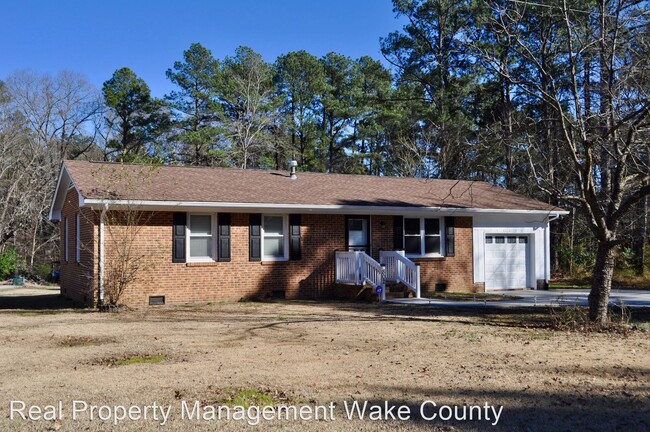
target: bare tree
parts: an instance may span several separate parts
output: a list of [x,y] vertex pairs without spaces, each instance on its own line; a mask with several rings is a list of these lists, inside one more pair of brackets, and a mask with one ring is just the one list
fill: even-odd
[[[556,196],[576,205],[586,219],[597,242],[597,254],[589,300],[591,320],[604,324],[608,318],[608,305],[617,247],[625,241],[620,223],[650,192],[649,138],[650,112],[647,60],[649,53],[647,42],[649,19],[646,2],[635,0],[599,0],[591,10],[585,3],[564,0],[547,3],[509,2],[491,2],[494,30],[511,40],[511,52],[516,56],[517,68],[498,70],[521,92],[542,102],[550,111],[542,121],[552,120],[557,128],[559,151],[566,156],[573,182],[565,185],[558,184],[545,166],[532,164],[537,184],[551,196]],[[556,25],[554,35],[543,46],[535,36],[544,16]],[[488,64],[498,64],[498,58],[485,50],[481,52]],[[552,53],[552,62],[542,54],[542,49]],[[541,146],[550,144],[542,142],[533,151],[543,153]],[[531,69],[538,76],[530,76]]]
[[36,255],[54,246],[57,237],[55,227],[47,218],[52,192],[55,186],[59,167],[62,159],[79,157],[94,147],[94,138],[92,134],[91,119],[101,108],[99,93],[80,75],[70,72],[62,72],[54,77],[24,71],[15,73],[7,78],[0,104],[0,187],[2,194],[0,206],[0,250],[3,243],[11,239],[19,246],[20,254],[27,259],[29,270],[33,269]]
[[[92,173],[98,180],[100,187],[99,193],[104,196],[106,200],[119,199],[127,202],[118,208],[110,208],[107,202],[104,206],[99,217],[103,222],[103,237],[102,242],[104,246],[103,255],[100,261],[100,276],[103,286],[104,302],[101,306],[115,307],[120,306],[125,292],[138,278],[142,272],[153,267],[153,262],[150,255],[143,247],[143,242],[139,241],[143,230],[147,227],[154,216],[155,212],[141,210],[134,202],[129,199],[138,189],[144,186],[150,186],[156,170],[156,165],[142,166],[131,166],[119,164],[114,166],[103,166]],[[94,247],[94,245],[87,245],[84,247]],[[93,218],[97,215],[91,214]]]
[[6,83],[13,109],[22,114],[38,143],[49,150],[57,165],[62,159],[74,158],[90,149],[94,143],[91,129],[87,128],[91,123],[92,118],[102,109],[101,95],[87,80],[77,73],[66,71],[61,72],[55,76],[41,75],[26,71],[22,71],[13,74],[7,78]]
[[120,305],[125,291],[136,281],[141,272],[152,265],[148,255],[138,246],[137,238],[141,235],[142,228],[147,225],[155,213],[140,211],[130,204],[126,207],[116,211],[109,211],[105,213],[104,218],[105,251],[103,279],[105,297],[108,301],[107,305],[111,307]]
[[235,57],[225,59],[222,74],[224,92],[223,97],[227,117],[224,122],[225,134],[232,146],[231,150],[236,163],[243,168],[249,167],[262,151],[270,147],[271,131],[278,113],[274,109],[273,94],[274,96],[273,74],[271,66],[264,62],[261,56],[248,47],[238,47]]

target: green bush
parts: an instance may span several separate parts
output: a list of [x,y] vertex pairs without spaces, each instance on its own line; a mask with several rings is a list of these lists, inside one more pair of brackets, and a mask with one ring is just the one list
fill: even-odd
[[19,258],[19,254],[13,248],[9,248],[0,254],[0,279],[4,280],[15,275],[17,269]]
[[44,263],[34,266],[33,275],[34,276],[39,279],[44,281],[48,281],[50,280],[51,272],[51,265]]
[[[593,269],[595,265],[596,255],[595,251],[579,244],[572,249],[568,247],[560,247],[558,250],[560,262],[560,266],[563,272],[572,277],[579,276],[590,273]],[[572,262],[573,266],[573,272],[569,271]]]

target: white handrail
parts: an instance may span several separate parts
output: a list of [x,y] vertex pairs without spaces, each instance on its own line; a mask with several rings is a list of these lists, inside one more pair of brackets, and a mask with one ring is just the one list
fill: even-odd
[[336,283],[345,283],[357,285],[369,284],[374,288],[384,285],[385,279],[385,271],[382,265],[364,252],[360,251],[353,251],[349,252],[337,251],[335,256],[336,264]]
[[368,283],[375,288],[381,285],[383,285],[385,277],[385,272],[382,265],[364,252],[357,252],[357,256],[359,261],[360,273],[361,280]]
[[385,265],[386,271],[386,279],[401,282],[415,293],[416,298],[420,298],[421,294],[420,283],[420,269],[418,265],[409,259],[405,257],[404,251],[380,251],[380,263]]

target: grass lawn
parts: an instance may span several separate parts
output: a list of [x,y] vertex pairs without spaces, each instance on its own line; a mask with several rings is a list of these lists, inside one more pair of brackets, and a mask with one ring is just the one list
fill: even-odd
[[[102,406],[160,404],[173,406],[172,416],[163,430],[250,430],[244,421],[208,421],[182,420],[179,414],[182,401],[199,401],[200,406],[305,405],[336,403],[335,421],[263,420],[262,430],[320,431],[377,430],[545,431],[550,430],[640,431],[650,429],[650,368],[650,340],[648,332],[636,330],[626,335],[559,332],[548,329],[549,314],[545,309],[485,310],[347,303],[285,302],[269,303],[248,302],[190,306],[169,306],[114,313],[103,313],[71,309],[0,310],[0,386],[0,430],[110,430],[113,424],[84,417],[51,421],[9,420],[8,409],[11,399],[45,406],[60,401],[68,408],[75,399]],[[503,405],[498,426],[492,427],[489,422],[425,421],[419,414],[419,405],[430,399],[440,405]],[[347,420],[343,404],[354,400],[410,406],[414,414],[408,421]],[[114,430],[160,430],[154,420],[131,421],[121,421]],[[647,310],[639,315],[641,320],[649,319]]]

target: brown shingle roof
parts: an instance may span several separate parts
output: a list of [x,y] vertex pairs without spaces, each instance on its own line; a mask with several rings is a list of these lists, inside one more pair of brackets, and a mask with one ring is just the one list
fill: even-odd
[[562,209],[483,182],[386,177],[299,172],[296,180],[289,179],[287,171],[272,171],[172,166],[161,166],[154,168],[142,165],[102,163],[79,161],[65,161],[65,166],[78,190],[87,199],[113,199],[161,201],[236,203],[355,206],[437,207],[454,208],[506,210],[561,211]]

